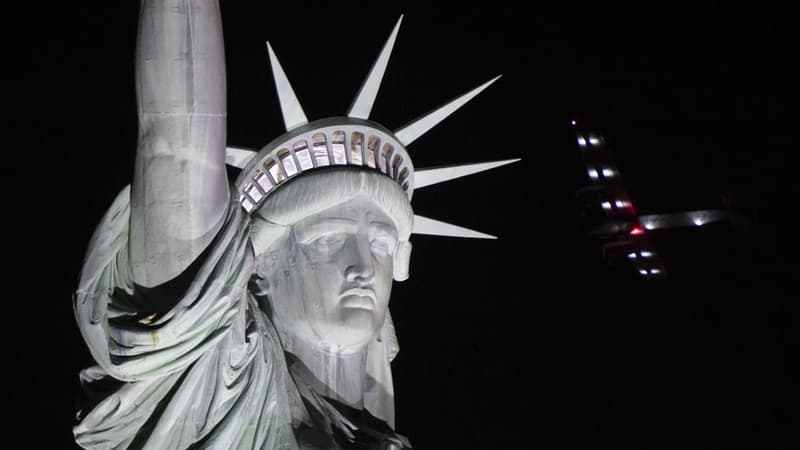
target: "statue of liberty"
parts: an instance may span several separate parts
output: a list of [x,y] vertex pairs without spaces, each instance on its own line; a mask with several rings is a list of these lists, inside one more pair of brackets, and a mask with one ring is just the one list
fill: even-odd
[[[261,449],[410,448],[409,440],[395,432],[391,366],[398,347],[388,307],[392,281],[407,279],[412,233],[485,238],[492,236],[414,215],[410,204],[413,190],[505,164],[512,160],[423,170],[415,169],[405,147],[491,84],[494,79],[394,132],[368,119],[400,25],[399,20],[346,115],[309,122],[272,48],[267,48],[287,131],[257,152],[226,147],[226,85],[220,13],[216,0],[142,0],[136,56],[136,84],[139,130],[133,183],[118,195],[92,236],[74,300],[75,317],[96,364],[81,372],[81,381],[91,400],[79,413],[74,432],[77,443],[84,448],[257,448]],[[237,180],[228,181],[226,163],[242,169]]]

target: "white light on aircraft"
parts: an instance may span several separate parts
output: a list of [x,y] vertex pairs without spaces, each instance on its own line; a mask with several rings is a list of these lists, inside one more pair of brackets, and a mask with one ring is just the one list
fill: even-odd
[[592,179],[598,179],[598,173],[596,170],[592,169],[591,168],[588,172],[589,177]]
[[574,120],[572,120],[571,123],[572,126],[575,126],[576,125],[576,121]]
[[699,216],[692,218],[693,223],[697,226],[702,226],[705,222],[704,218],[700,216]]
[[577,140],[580,147],[585,147],[586,145],[586,140],[581,136],[579,136]]
[[634,252],[630,253],[626,256],[630,259],[636,259],[637,257],[636,253]]
[[645,229],[650,230],[654,229],[655,228],[655,224],[651,222],[645,222],[644,225]]
[[601,205],[604,210],[610,210],[611,208],[611,203],[609,202],[602,202]]
[[602,171],[603,176],[607,178],[611,178],[615,176],[615,172],[613,169],[607,168],[603,168]]
[[648,275],[648,274],[647,270],[646,270],[642,269],[644,270],[639,270],[639,273],[644,276]]
[[623,208],[627,207],[629,203],[627,201],[617,200],[615,202],[615,206],[618,208]]
[[653,268],[655,269],[651,269],[650,272],[652,274],[659,274],[661,272],[660,269],[659,269]]
[[651,257],[652,255],[652,253],[648,251],[641,251],[640,254],[643,257]]
[[589,144],[593,146],[596,146],[600,144],[600,140],[596,137],[595,136],[591,136],[590,138],[589,136]]

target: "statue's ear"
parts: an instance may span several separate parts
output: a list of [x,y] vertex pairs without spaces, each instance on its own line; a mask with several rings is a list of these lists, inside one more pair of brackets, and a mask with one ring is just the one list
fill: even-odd
[[393,267],[393,279],[396,281],[406,281],[409,277],[410,258],[412,247],[411,243],[407,241],[400,241],[397,246],[394,256]]

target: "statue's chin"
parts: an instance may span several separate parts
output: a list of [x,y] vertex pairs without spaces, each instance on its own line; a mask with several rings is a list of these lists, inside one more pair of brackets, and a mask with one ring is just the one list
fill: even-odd
[[355,308],[341,310],[340,321],[333,323],[311,323],[309,332],[299,335],[296,330],[283,330],[282,334],[289,336],[294,346],[300,345],[335,353],[356,353],[365,348],[377,331],[376,320],[372,311]]
[[364,312],[353,311],[351,312],[343,313],[343,322],[334,327],[327,327],[323,336],[323,344],[328,350],[332,351],[348,353],[358,351],[366,346],[375,333],[372,317]]

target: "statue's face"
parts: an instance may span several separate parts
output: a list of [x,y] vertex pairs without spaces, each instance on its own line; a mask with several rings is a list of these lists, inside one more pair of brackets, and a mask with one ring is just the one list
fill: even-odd
[[272,248],[269,264],[271,268],[266,271],[274,322],[280,331],[302,341],[334,351],[355,350],[368,343],[383,324],[388,306],[392,282],[393,266],[393,255],[397,245],[398,234],[393,222],[385,213],[366,198],[357,198],[307,217],[292,226],[292,230],[282,242],[280,248]]

